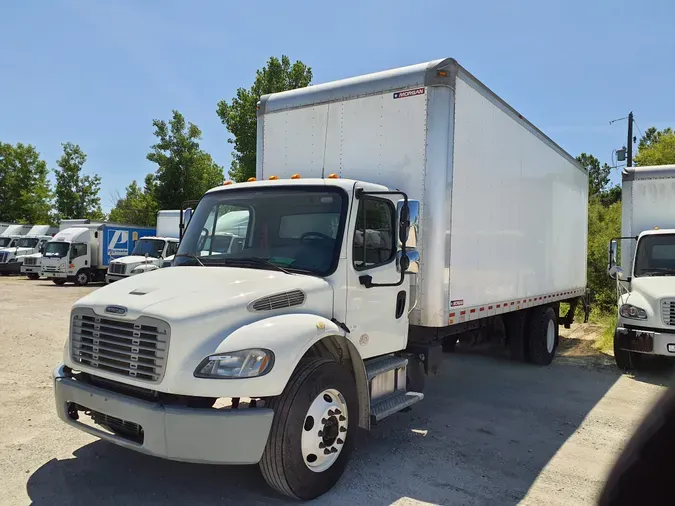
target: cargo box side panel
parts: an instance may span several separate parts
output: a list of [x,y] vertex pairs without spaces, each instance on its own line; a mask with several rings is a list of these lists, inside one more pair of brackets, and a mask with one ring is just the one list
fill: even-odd
[[456,82],[450,264],[450,306],[453,310],[503,302],[514,303],[536,297],[582,289],[586,285],[587,175],[578,166],[491,97],[460,77]]

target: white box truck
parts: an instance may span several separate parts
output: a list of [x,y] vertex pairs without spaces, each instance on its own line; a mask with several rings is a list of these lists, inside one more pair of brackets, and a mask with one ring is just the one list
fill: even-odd
[[181,210],[162,210],[157,213],[156,230],[156,235],[144,237],[138,241],[130,255],[118,258],[110,262],[106,276],[106,284],[135,275],[155,270],[164,267],[169,266],[178,248]]
[[49,225],[33,225],[26,234],[18,237],[12,246],[0,249],[0,274],[6,276],[12,274],[18,274],[23,273],[23,265],[27,258],[41,251],[45,243],[58,231],[58,227],[53,227]]
[[0,234],[0,248],[5,248],[14,247],[18,239],[26,234],[32,227],[32,225],[13,224],[9,224]]
[[[227,464],[259,464],[266,481],[278,492],[301,499],[315,498],[333,487],[346,468],[359,431],[423,399],[425,376],[441,366],[442,346],[466,335],[490,337],[507,343],[517,356],[538,364],[550,364],[557,346],[560,303],[583,296],[586,284],[587,174],[573,158],[451,59],[446,59],[262,97],[258,116],[257,181],[224,185],[206,192],[194,211],[172,266],[104,287],[79,300],[72,308],[70,332],[61,365],[54,370],[56,405],[59,417],[71,426],[133,450],[175,460]],[[231,238],[229,213],[248,218]]]
[[[655,355],[675,357],[675,165],[628,167],[622,173],[622,237],[610,241],[609,264],[610,275],[617,280],[618,316],[614,342],[614,354],[617,365],[623,369],[638,368],[645,355]],[[620,267],[616,262],[620,248]]]
[[63,223],[60,227],[67,227],[59,231],[46,245],[40,262],[41,276],[51,279],[56,285],[62,285],[69,281],[84,287],[91,281],[97,282],[104,281],[109,262],[118,257],[127,256],[140,238],[154,235],[154,228],[85,220],[71,220]]

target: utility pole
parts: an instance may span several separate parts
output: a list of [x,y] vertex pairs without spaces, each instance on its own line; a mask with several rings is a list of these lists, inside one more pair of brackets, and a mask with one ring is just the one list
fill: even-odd
[[632,157],[633,149],[633,112],[631,111],[628,116],[628,125],[627,146],[626,144],[627,150],[627,167],[632,167],[633,155]]

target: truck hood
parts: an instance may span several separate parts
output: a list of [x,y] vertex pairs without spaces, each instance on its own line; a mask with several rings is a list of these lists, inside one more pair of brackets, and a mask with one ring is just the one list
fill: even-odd
[[34,249],[30,248],[22,247],[11,247],[5,248],[0,249],[0,252],[9,252],[12,257],[16,257],[25,256],[34,253]]
[[133,276],[103,287],[79,300],[75,307],[89,307],[102,316],[107,315],[106,308],[110,306],[120,306],[126,309],[126,318],[135,319],[142,314],[159,318],[174,324],[197,318],[202,319],[217,316],[223,319],[240,320],[244,318],[257,316],[245,308],[253,301],[265,296],[298,289],[304,291],[309,306],[313,298],[317,302],[321,299],[321,307],[332,306],[332,287],[323,279],[311,276],[287,274],[270,270],[227,267],[180,266],[152,271],[140,276]]
[[156,264],[161,260],[153,257],[148,257],[146,261],[146,256],[135,255],[125,256],[126,257],[117,258],[113,261],[116,263],[120,263],[126,265],[135,265],[143,263]]
[[651,277],[645,277],[633,278],[631,284],[631,293],[639,293],[646,299],[650,301],[657,301],[663,298],[668,298],[675,297],[675,276],[653,276]]

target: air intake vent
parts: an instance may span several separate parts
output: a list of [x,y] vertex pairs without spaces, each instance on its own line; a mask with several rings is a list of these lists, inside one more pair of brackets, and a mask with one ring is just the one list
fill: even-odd
[[292,290],[294,291],[285,292],[264,297],[253,301],[249,306],[250,309],[254,311],[268,311],[302,305],[305,301],[305,293],[300,290]]

